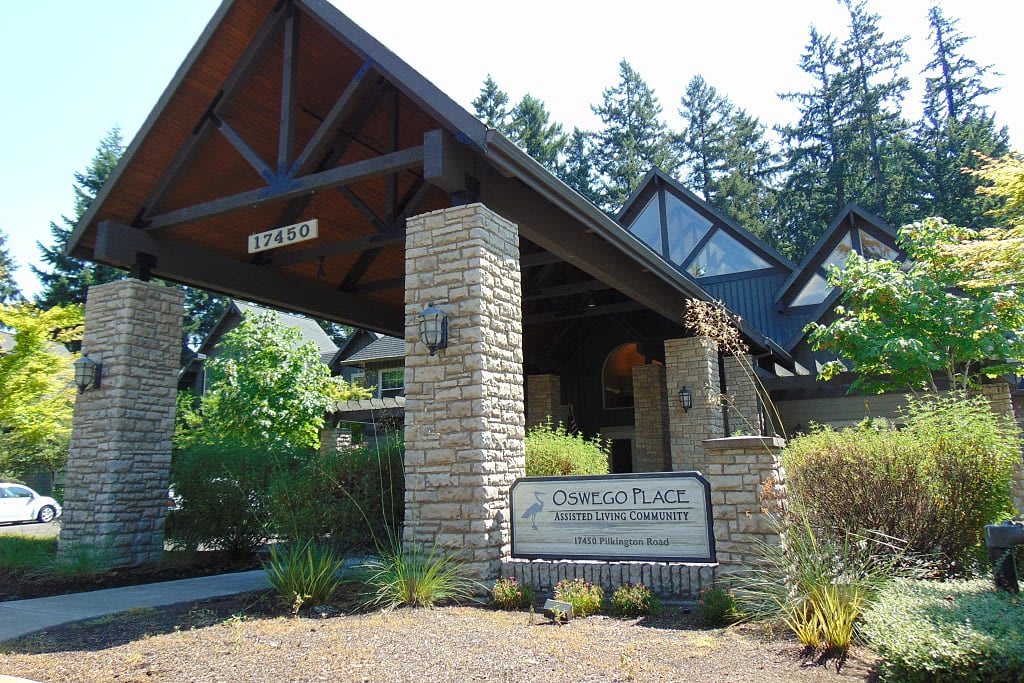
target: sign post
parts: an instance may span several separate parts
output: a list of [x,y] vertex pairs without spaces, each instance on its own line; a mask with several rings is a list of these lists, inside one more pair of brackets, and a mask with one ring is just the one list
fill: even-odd
[[716,563],[709,483],[698,471],[642,474],[520,478],[510,488],[512,524],[512,557],[528,559],[579,559],[617,561],[691,562]]

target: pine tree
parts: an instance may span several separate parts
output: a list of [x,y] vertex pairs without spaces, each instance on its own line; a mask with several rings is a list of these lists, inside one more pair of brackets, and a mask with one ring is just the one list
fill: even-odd
[[600,198],[595,185],[595,171],[591,162],[592,148],[592,134],[575,127],[567,143],[565,154],[565,161],[557,173],[561,180],[595,205],[600,203]]
[[542,165],[554,172],[558,171],[560,156],[569,142],[559,123],[550,123],[550,115],[542,101],[527,93],[512,110],[508,127],[508,137]]
[[20,302],[23,298],[19,288],[14,278],[14,273],[17,267],[16,262],[10,254],[6,246],[6,235],[0,230],[0,304],[13,303]]
[[509,100],[507,93],[500,89],[490,74],[488,74],[477,98],[472,101],[475,114],[483,123],[506,134],[509,113],[507,107]]
[[679,113],[684,122],[684,129],[676,140],[684,168],[683,181],[690,189],[697,192],[710,202],[716,188],[716,181],[725,171],[725,152],[728,122],[733,109],[731,102],[705,81],[702,76],[696,75],[689,82],[681,99]]
[[975,227],[990,227],[993,219],[985,214],[992,204],[992,200],[976,193],[978,178],[963,172],[964,168],[977,169],[981,162],[975,151],[990,157],[1002,156],[1009,151],[1007,130],[996,126],[994,117],[979,100],[999,89],[985,83],[985,78],[992,70],[991,65],[981,66],[964,54],[962,49],[971,40],[957,29],[958,20],[946,18],[936,5],[928,13],[933,58],[926,67],[923,117],[916,127],[914,156],[925,198],[921,209],[924,214],[944,217],[954,224]]
[[625,59],[619,63],[620,80],[618,84],[603,91],[603,102],[591,108],[600,118],[604,127],[594,135],[595,169],[600,180],[600,202],[607,211],[614,211],[620,207],[652,167],[657,167],[669,174],[674,174],[679,164],[666,124],[660,120],[662,108],[654,92]]

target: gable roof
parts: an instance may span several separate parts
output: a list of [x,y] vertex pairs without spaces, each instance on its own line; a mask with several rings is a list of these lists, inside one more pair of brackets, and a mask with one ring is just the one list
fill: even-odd
[[282,325],[298,330],[301,336],[301,343],[311,342],[316,346],[322,362],[329,365],[338,350],[337,346],[316,321],[304,316],[277,310],[242,301],[232,300],[224,313],[197,349],[197,354],[208,353],[220,340],[225,332],[234,327],[232,323],[246,316],[259,313],[273,313]]
[[337,365],[355,365],[369,361],[378,361],[404,359],[406,348],[404,339],[388,336],[382,336],[356,352],[352,355],[338,360]]

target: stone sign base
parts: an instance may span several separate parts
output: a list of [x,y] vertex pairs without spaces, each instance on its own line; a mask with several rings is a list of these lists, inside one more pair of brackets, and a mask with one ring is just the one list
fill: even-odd
[[502,563],[501,573],[503,578],[515,578],[518,583],[531,587],[541,596],[552,593],[556,584],[561,580],[581,578],[588,582],[601,586],[608,598],[619,585],[642,583],[660,597],[687,600],[695,600],[702,590],[712,588],[717,578],[718,564],[631,562],[524,560],[507,560]]

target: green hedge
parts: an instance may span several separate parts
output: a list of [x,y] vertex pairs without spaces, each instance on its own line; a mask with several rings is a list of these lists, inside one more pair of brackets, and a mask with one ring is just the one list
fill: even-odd
[[938,682],[1017,683],[1024,680],[1024,606],[1020,596],[995,592],[986,580],[950,582],[900,581],[883,591],[864,614],[863,636],[882,658],[879,670],[880,681],[908,683]]
[[563,424],[553,425],[550,420],[546,423],[535,427],[526,432],[526,459],[525,468],[527,476],[558,476],[600,474],[607,474],[609,470],[610,449],[607,443],[602,441],[599,437],[587,438],[579,434],[569,434]]

